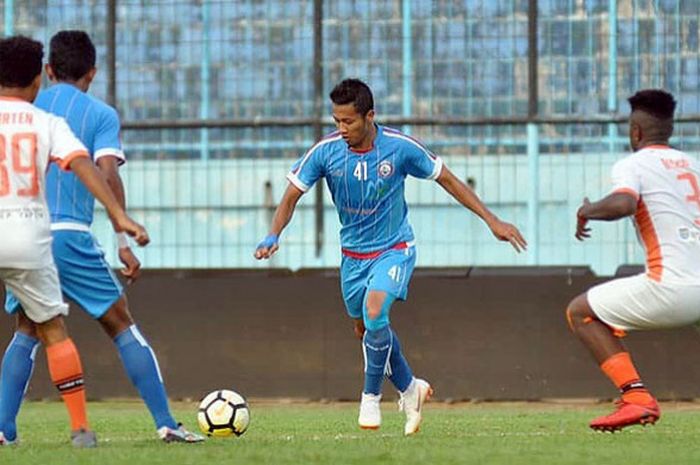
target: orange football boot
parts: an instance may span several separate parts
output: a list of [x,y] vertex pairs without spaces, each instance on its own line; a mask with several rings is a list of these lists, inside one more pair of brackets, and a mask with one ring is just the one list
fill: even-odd
[[592,420],[589,426],[596,431],[606,431],[613,432],[618,431],[625,427],[638,424],[644,425],[653,424],[660,418],[660,410],[656,401],[644,404],[639,404],[629,403],[621,400],[616,402],[617,408],[615,412]]

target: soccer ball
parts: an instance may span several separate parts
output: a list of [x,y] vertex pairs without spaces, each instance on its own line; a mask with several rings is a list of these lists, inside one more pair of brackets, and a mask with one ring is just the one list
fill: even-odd
[[224,389],[211,392],[200,401],[197,418],[199,426],[203,433],[209,436],[222,437],[226,437],[234,434],[238,436],[242,435],[248,428],[250,420],[250,415],[248,406],[246,400],[239,394],[231,390]]

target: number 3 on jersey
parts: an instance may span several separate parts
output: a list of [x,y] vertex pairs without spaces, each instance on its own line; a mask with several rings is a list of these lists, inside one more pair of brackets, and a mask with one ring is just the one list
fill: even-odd
[[[38,176],[36,164],[37,144],[37,137],[35,133],[17,133],[12,136],[8,147],[7,139],[4,135],[0,134],[0,197],[6,196],[11,194],[10,169],[15,173],[14,179],[18,180],[20,184],[17,188],[16,195],[21,196],[36,197],[39,193],[39,189]],[[23,182],[19,175],[29,175],[28,182]],[[9,147],[9,156],[12,160],[8,160],[8,149]]]
[[366,181],[368,177],[368,172],[367,161],[358,161],[353,173],[354,177],[355,177],[360,181]]
[[695,203],[700,210],[700,186],[698,183],[697,177],[691,172],[685,172],[678,175],[677,179],[684,181],[687,181],[690,185],[692,191],[691,195],[686,196],[686,201],[690,203]]

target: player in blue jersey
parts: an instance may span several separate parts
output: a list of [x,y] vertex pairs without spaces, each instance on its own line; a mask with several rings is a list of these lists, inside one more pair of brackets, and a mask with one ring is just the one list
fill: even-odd
[[452,174],[439,157],[435,156],[418,141],[400,132],[375,123],[373,98],[370,88],[360,80],[348,79],[339,83],[330,94],[333,116],[338,130],[319,141],[295,163],[287,177],[290,183],[273,217],[270,233],[258,244],[255,253],[256,259],[266,259],[277,251],[279,236],[290,220],[299,199],[317,180],[324,177],[333,198],[341,224],[340,236],[342,251],[341,288],[348,315],[355,320],[355,333],[362,340],[365,363],[365,379],[358,422],[362,429],[378,429],[381,423],[380,403],[383,378],[387,375],[400,393],[400,403],[406,415],[404,434],[411,435],[418,431],[422,416],[422,406],[433,390],[427,381],[415,378],[402,352],[398,337],[390,326],[389,315],[394,300],[405,300],[416,259],[413,232],[407,218],[407,207],[404,195],[404,181],[407,176],[435,180],[459,202],[483,219],[497,239],[510,242],[517,252],[526,249],[526,242],[517,228],[500,220],[483,204],[472,190]]
[[[152,349],[137,327],[129,311],[123,288],[106,261],[103,252],[90,232],[90,226],[93,220],[94,198],[74,174],[61,171],[52,166],[47,173],[46,195],[51,216],[52,248],[63,293],[97,320],[115,344],[131,381],[136,387],[152,415],[160,438],[166,442],[200,442],[204,437],[188,431],[173,419],[156,357]],[[65,118],[72,130],[84,144],[123,208],[125,204],[124,191],[118,168],[125,160],[120,141],[120,123],[116,110],[86,93],[95,75],[95,48],[89,36],[84,31],[60,31],[51,39],[49,62],[45,69],[54,85],[39,93],[35,103],[39,108]],[[9,292],[6,301],[6,312],[17,314],[17,331],[3,358],[2,372],[14,363],[29,366],[22,377],[3,377],[0,381],[0,431],[12,434],[16,431],[16,418],[24,391],[29,381],[35,348],[38,343],[34,324],[24,316],[19,303]],[[129,247],[126,236],[118,233],[119,257],[125,267],[122,272],[129,282],[139,278],[140,263]]]
[[[96,435],[89,427],[82,364],[77,350],[66,329],[64,317],[69,311],[61,295],[59,280],[51,249],[50,215],[45,196],[45,174],[51,162],[75,173],[104,205],[117,229],[130,232],[142,246],[149,242],[147,232],[127,216],[89,156],[87,149],[75,136],[64,120],[32,105],[41,86],[43,44],[22,36],[0,38],[0,280],[21,300],[23,317],[34,322],[34,336],[45,345],[49,373],[68,410],[71,427],[71,442],[76,447],[93,447],[97,445]],[[1,377],[5,379],[25,378],[32,367],[26,360],[36,352],[27,352],[27,340],[16,335],[6,357],[9,363],[3,365]],[[0,428],[0,447],[17,444],[16,432]],[[0,391],[0,402],[8,396],[21,399],[22,392]]]

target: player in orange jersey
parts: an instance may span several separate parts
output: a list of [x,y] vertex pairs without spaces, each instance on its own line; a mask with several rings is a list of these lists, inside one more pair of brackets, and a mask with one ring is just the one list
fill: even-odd
[[[141,245],[147,244],[149,239],[145,229],[128,217],[95,167],[85,147],[74,135],[64,119],[44,112],[32,104],[40,88],[43,52],[42,44],[26,37],[18,36],[0,39],[0,121],[4,121],[0,126],[0,239],[0,279],[22,304],[24,315],[36,324],[35,335],[45,345],[50,375],[68,408],[71,419],[72,442],[75,447],[93,447],[97,445],[95,434],[89,430],[86,412],[83,372],[78,351],[67,333],[63,317],[69,309],[63,301],[57,273],[51,250],[50,216],[45,197],[45,176],[49,162],[55,162],[63,169],[73,171],[105,206],[116,230],[127,232]],[[1,377],[19,376],[28,365],[28,357],[33,358],[33,353],[20,355],[23,345],[19,343],[16,353],[10,354],[9,363],[3,366]],[[16,443],[16,431],[0,431],[0,446]],[[1,391],[0,406],[7,400],[7,392]]]
[[571,329],[591,352],[605,374],[620,390],[622,398],[615,413],[592,420],[590,427],[596,430],[615,431],[630,425],[654,423],[661,417],[658,404],[645,386],[620,338],[629,330],[644,330],[677,327],[691,324],[700,320],[700,163],[684,153],[670,147],[669,140],[673,131],[673,117],[676,103],[672,95],[663,90],[641,90],[630,98],[629,138],[634,153],[617,162],[612,169],[613,191],[594,204],[585,199],[577,214],[576,239],[583,240],[590,237],[589,220],[611,221],[631,216],[646,253],[646,270],[644,274],[613,280],[594,287],[574,299],[566,310]]
[[[174,419],[171,413],[163,380],[155,353],[131,315],[123,287],[106,261],[103,251],[90,231],[94,212],[94,197],[78,177],[53,165],[46,172],[46,199],[51,220],[52,250],[63,294],[97,321],[113,342],[130,380],[137,389],[153,417],[158,437],[165,442],[202,442],[204,437],[187,430]],[[88,93],[96,73],[96,49],[88,34],[79,30],[62,30],[51,37],[47,74],[53,85],[37,94],[34,106],[66,120],[70,128],[87,149],[93,161],[103,175],[122,208],[126,208],[125,194],[118,167],[127,161],[121,143],[119,118],[115,109]],[[35,336],[34,324],[23,315],[21,302],[9,291],[6,296],[5,311],[16,316],[16,332],[2,359],[3,369],[20,361],[26,364],[22,371],[16,370],[16,376],[0,378],[0,430],[11,438],[16,429],[16,421],[25,388],[30,382],[32,362],[27,356],[39,342]],[[119,258],[125,268],[121,271],[128,284],[139,277],[140,263],[134,254],[124,233],[118,233]]]

